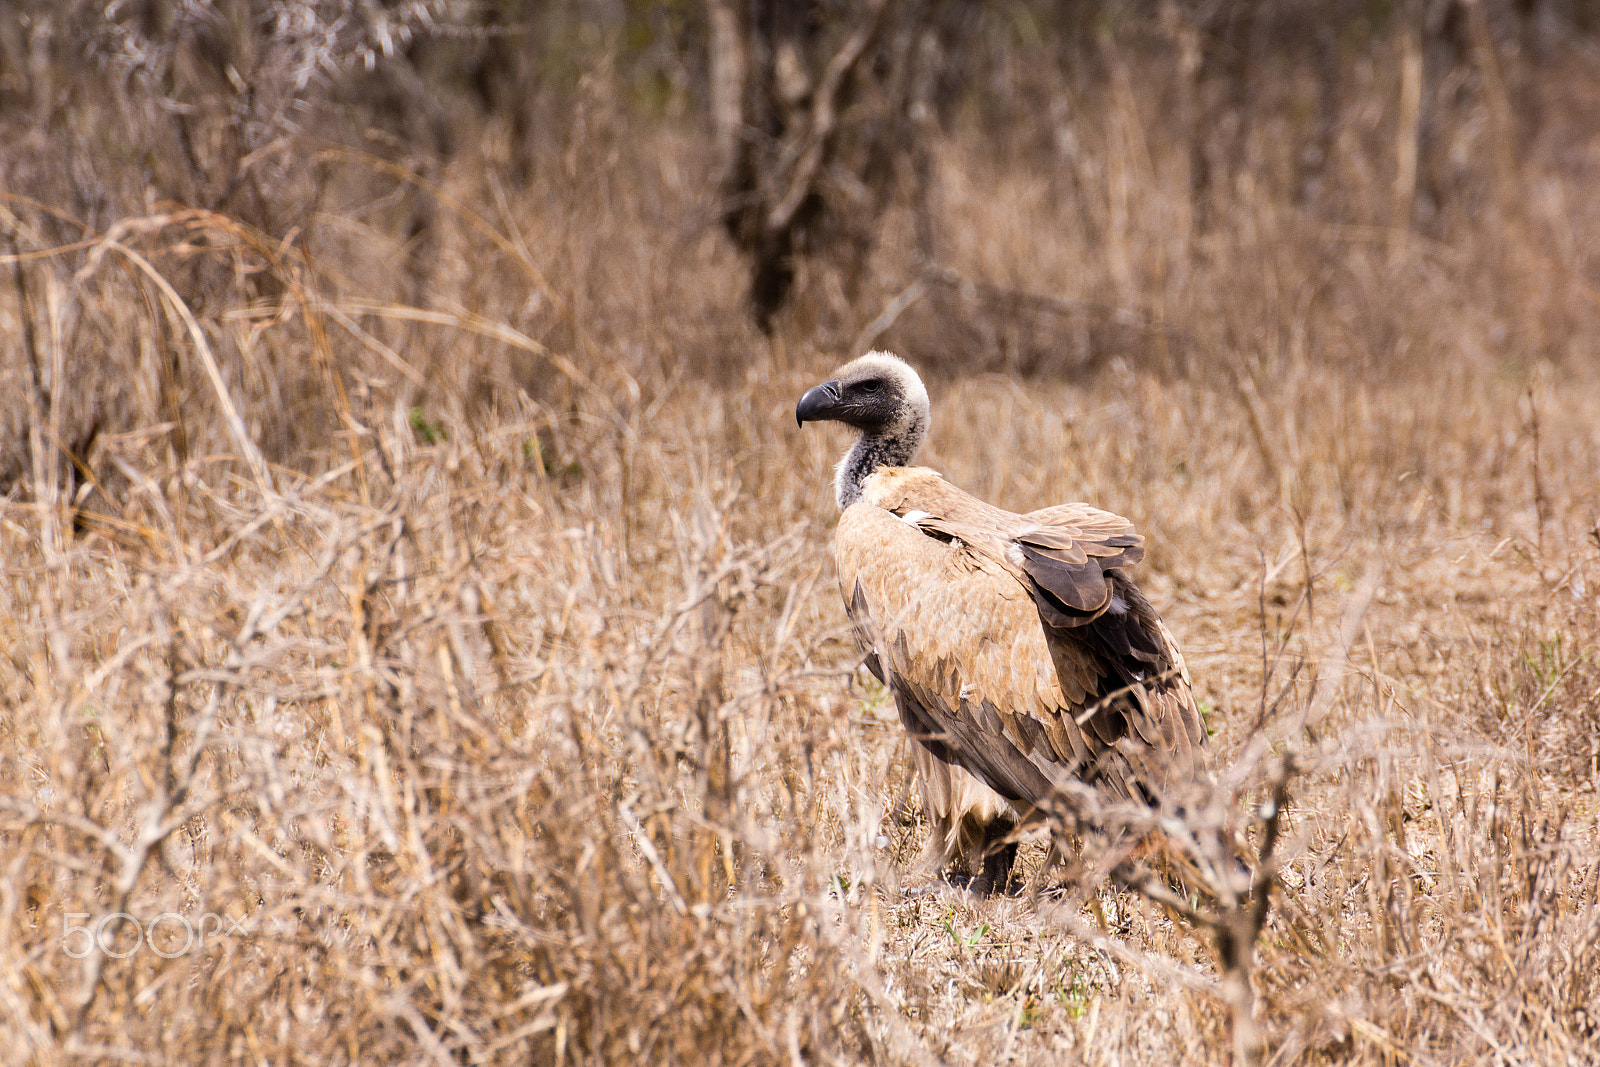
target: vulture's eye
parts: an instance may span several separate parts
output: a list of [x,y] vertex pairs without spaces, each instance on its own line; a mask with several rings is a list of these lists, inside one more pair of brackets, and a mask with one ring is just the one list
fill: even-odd
[[877,380],[869,380],[862,383],[858,386],[859,390],[868,395],[873,395],[879,392],[882,383]]

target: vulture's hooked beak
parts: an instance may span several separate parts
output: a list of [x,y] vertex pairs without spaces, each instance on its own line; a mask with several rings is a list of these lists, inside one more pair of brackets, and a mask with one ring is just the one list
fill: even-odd
[[797,405],[795,413],[798,427],[808,421],[821,421],[830,418],[834,405],[838,404],[842,397],[842,388],[840,380],[831,380],[810,389],[802,396]]

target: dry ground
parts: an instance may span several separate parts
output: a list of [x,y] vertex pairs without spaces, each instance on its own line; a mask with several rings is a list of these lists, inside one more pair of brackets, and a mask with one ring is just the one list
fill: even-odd
[[[927,885],[905,739],[882,695],[855,669],[827,554],[836,432],[793,429],[792,403],[910,281],[907,219],[892,218],[859,294],[817,272],[771,339],[744,324],[739,264],[702,218],[695,134],[633,127],[600,87],[542,182],[507,189],[492,129],[425,193],[351,154],[322,158],[323,198],[297,238],[270,241],[236,220],[156,205],[118,226],[55,217],[40,188],[5,190],[11,284],[0,298],[14,470],[0,513],[0,1023],[10,1062],[283,1063],[1044,1063],[1227,1062],[1231,1041],[1205,939],[1132,895],[1102,887],[1082,909],[1039,897],[981,901]],[[1595,128],[1575,95],[1574,118],[1419,233],[1390,226],[1384,114],[1347,116],[1349,211],[1335,224],[1301,211],[1269,181],[1220,190],[1205,229],[1190,210],[1182,153],[1136,123],[1155,106],[1086,107],[1075,185],[956,138],[939,150],[943,268],[992,288],[932,283],[883,339],[929,367],[936,419],[927,461],[976,494],[1019,509],[1082,498],[1135,519],[1151,548],[1137,575],[1187,652],[1225,774],[1252,741],[1295,758],[1279,887],[1252,979],[1268,1063],[1579,1063],[1600,1060],[1600,798],[1600,401]],[[435,205],[422,283],[387,208],[408,195]],[[1233,815],[1250,831],[1269,757],[1240,770]],[[103,428],[78,467],[62,456],[98,416]],[[1274,132],[1251,142],[1270,176]]]

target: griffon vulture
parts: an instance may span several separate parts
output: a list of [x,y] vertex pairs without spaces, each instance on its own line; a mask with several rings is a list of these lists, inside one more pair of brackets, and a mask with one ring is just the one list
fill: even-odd
[[1123,571],[1143,557],[1142,540],[1127,520],[1078,502],[1017,514],[989,505],[955,487],[930,468],[908,466],[929,432],[929,400],[923,383],[909,364],[886,352],[872,352],[846,365],[832,379],[807,391],[796,405],[796,421],[839,421],[860,433],[838,466],[834,485],[841,513],[833,545],[843,597],[869,667],[890,689],[912,744],[924,805],[934,830],[925,857],[932,865],[963,867],[977,892],[1005,891],[1016,852],[1014,832],[1061,783],[1076,778],[1121,798],[1146,799],[1197,771],[1204,734],[1181,653],[1155,611]]

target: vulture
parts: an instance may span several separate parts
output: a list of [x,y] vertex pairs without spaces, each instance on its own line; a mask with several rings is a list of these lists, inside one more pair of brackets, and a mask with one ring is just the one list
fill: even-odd
[[929,432],[928,392],[910,364],[887,352],[870,352],[803,394],[796,407],[796,422],[838,421],[860,433],[836,469],[835,488],[840,514],[833,545],[842,595],[867,666],[891,692],[911,745],[925,811],[933,829],[924,860],[978,893],[1003,892],[1009,888],[1019,830],[1040,821],[1040,806],[1075,779],[1119,799],[1153,802],[1168,788],[1200,772],[1203,729],[1182,655],[1154,609],[1124,572],[1143,557],[1142,539],[1127,520],[1083,503],[1068,503],[1019,515],[983,502],[953,485],[932,469],[910,465]]

